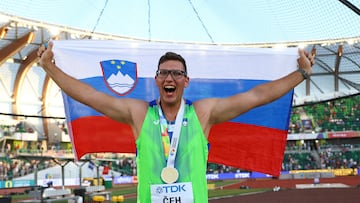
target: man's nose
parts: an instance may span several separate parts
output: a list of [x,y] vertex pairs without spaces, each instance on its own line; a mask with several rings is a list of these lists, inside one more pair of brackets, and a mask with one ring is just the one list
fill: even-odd
[[166,77],[165,80],[174,80],[174,79],[171,72],[169,72]]

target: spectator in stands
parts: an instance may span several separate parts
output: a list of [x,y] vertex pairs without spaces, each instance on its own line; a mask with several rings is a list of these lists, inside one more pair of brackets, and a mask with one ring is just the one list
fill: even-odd
[[[155,76],[155,81],[160,93],[160,99],[150,103],[143,101],[127,98],[118,99],[97,91],[86,84],[67,75],[53,63],[52,42],[47,49],[43,46],[37,51],[40,58],[40,64],[48,74],[64,92],[76,100],[89,106],[117,121],[130,125],[137,143],[138,189],[138,202],[150,202],[152,194],[150,188],[152,184],[159,184],[181,182],[187,185],[192,185],[193,192],[189,192],[195,203],[208,201],[208,195],[206,178],[207,154],[208,156],[207,140],[211,127],[215,124],[227,121],[240,115],[255,107],[268,103],[284,95],[300,83],[312,73],[312,66],[314,62],[313,56],[300,48],[298,61],[299,69],[280,79],[256,87],[244,93],[240,93],[227,98],[215,98],[200,100],[193,103],[189,101],[184,101],[183,96],[184,89],[190,84],[186,64],[182,56],[172,52],[168,52],[160,58]],[[181,107],[185,108],[184,116],[195,122],[187,123],[187,129],[192,129],[194,133],[190,135],[184,131],[180,136],[192,136],[192,148],[186,143],[179,143],[178,153],[181,153],[182,159],[177,161],[177,168],[179,172],[173,167],[166,167],[166,161],[164,161],[164,154],[156,153],[163,147],[153,142],[155,137],[160,137],[161,133],[172,134],[173,132],[161,131],[160,127],[153,127],[151,117],[160,117],[165,122],[174,121]],[[181,123],[173,124],[180,127]],[[180,179],[177,179],[180,172]]]
[[43,193],[47,191],[52,191],[56,190],[53,186],[53,181],[49,180],[46,184],[46,187],[43,188]]
[[9,156],[11,151],[11,144],[9,143],[7,143],[5,147],[6,156]]

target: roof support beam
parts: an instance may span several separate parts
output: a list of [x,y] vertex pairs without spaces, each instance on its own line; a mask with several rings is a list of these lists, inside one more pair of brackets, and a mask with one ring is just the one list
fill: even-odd
[[4,38],[6,36],[8,29],[7,25],[3,25],[5,26],[0,27],[0,39]]
[[32,32],[30,32],[28,33],[20,38],[19,38],[13,42],[2,49],[0,51],[0,66],[9,58],[18,52],[29,43],[31,43],[32,42],[34,38],[34,33]]
[[[311,90],[311,75],[310,78],[306,79],[306,87],[305,85],[306,89],[306,96],[309,96],[311,93],[310,88]],[[315,46],[314,46],[311,51],[311,55],[315,57],[316,55],[316,50]]]
[[309,96],[311,92],[310,90],[311,88],[310,87],[311,83],[310,82],[310,78],[309,78],[307,79],[306,80],[306,96]]
[[[21,64],[18,71],[16,75],[13,91],[12,100],[12,111],[14,114],[18,114],[18,98],[22,84],[27,73],[32,66],[32,65],[38,61],[37,50],[33,50],[26,58]],[[13,119],[17,119],[16,117]]]
[[47,143],[49,140],[49,132],[48,128],[49,124],[49,119],[46,118],[47,114],[47,102],[49,90],[49,85],[51,80],[49,76],[46,74],[43,85],[42,92],[42,103],[41,110],[42,108],[41,114],[43,118],[42,121],[43,125],[43,129],[44,135],[46,137]]
[[343,53],[343,46],[341,45],[339,45],[338,50],[336,57],[334,71],[334,91],[337,92],[339,91],[339,69],[341,60]]
[[360,11],[359,8],[358,8],[350,2],[347,0],[338,0],[357,14],[360,15]]

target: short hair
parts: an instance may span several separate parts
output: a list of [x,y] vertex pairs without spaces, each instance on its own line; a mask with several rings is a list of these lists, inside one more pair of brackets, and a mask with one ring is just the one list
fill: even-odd
[[160,65],[161,64],[167,61],[172,60],[180,61],[183,64],[185,73],[187,74],[187,68],[185,60],[182,56],[176,53],[172,52],[167,52],[162,56],[160,58],[158,64],[158,70]]

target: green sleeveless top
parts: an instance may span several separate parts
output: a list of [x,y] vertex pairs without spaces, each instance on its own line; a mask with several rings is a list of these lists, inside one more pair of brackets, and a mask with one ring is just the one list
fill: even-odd
[[[208,152],[207,144],[208,144],[197,116],[195,112],[194,107],[190,101],[186,100],[184,112],[184,118],[182,123],[178,149],[175,160],[175,167],[179,172],[179,178],[177,182],[192,182],[193,193],[194,199],[194,203],[201,203],[208,202],[208,196],[206,175]],[[158,109],[158,106],[155,100],[149,103],[149,107],[139,136],[136,141],[137,151],[136,164],[137,162],[138,190],[138,196],[137,203],[151,203],[151,195],[150,186],[153,184],[164,184],[160,177],[162,169],[167,166],[161,137],[161,133]]]

